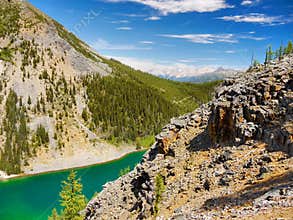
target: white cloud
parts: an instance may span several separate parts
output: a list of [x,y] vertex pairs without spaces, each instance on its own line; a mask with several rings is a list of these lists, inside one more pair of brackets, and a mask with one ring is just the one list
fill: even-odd
[[210,57],[206,58],[202,57],[200,57],[196,58],[182,59],[177,60],[177,62],[182,63],[200,63],[208,61],[218,61],[223,59],[219,58],[214,58]]
[[234,54],[237,53],[233,50],[226,50],[225,53],[230,54]]
[[169,34],[164,34],[159,36],[170,38],[173,38],[184,39],[189,41],[193,43],[208,44],[212,44],[220,42],[231,43],[237,43],[238,41],[235,37],[235,35],[233,34],[185,34],[181,35]]
[[150,16],[152,17],[148,17],[143,20],[150,21],[156,21],[161,19],[161,17],[155,16]]
[[241,3],[241,5],[245,6],[249,6],[257,4],[262,0],[243,0]]
[[268,38],[261,37],[257,37],[249,35],[240,35],[239,38],[242,39],[247,39],[251,40],[260,41],[267,39]]
[[226,0],[106,0],[109,2],[126,2],[124,1],[134,2],[146,5],[155,9],[159,11],[164,15],[166,15],[172,13],[176,13],[197,12],[213,12],[221,9],[230,8],[234,6],[227,5]]
[[119,27],[115,29],[117,30],[122,30],[127,31],[132,30],[132,27],[125,26],[123,27]]
[[241,5],[249,5],[253,4],[253,1],[249,0],[245,0],[243,1],[242,1]]
[[161,34],[163,35],[158,35],[160,36],[170,38],[184,39],[193,43],[204,44],[226,43],[238,43],[240,38],[241,39],[246,39],[258,41],[264,40],[267,38],[253,36],[252,34],[246,35],[242,34],[181,34],[183,35],[177,34]]
[[127,20],[116,20],[118,21],[113,21],[110,23],[117,24],[126,24],[130,22]]
[[150,50],[153,48],[149,47],[138,47],[134,45],[128,44],[117,44],[109,43],[109,42],[105,40],[100,38],[101,39],[96,40],[95,42],[91,44],[92,47],[98,51],[101,50]]
[[151,41],[150,41],[141,41],[138,43],[145,44],[150,44],[148,45],[153,44],[155,43]]
[[[142,17],[146,17],[148,15],[142,14],[128,13],[118,13],[118,15],[132,18]],[[110,1],[112,0],[107,0]]]
[[227,21],[233,21],[238,23],[240,22],[253,23],[268,24],[272,25],[273,24],[281,24],[285,22],[280,16],[268,16],[264,14],[256,13],[249,13],[251,14],[241,15],[227,16],[219,17],[218,19],[224,20]]
[[111,56],[111,57],[124,63],[136,69],[151,73],[155,75],[165,75],[178,77],[195,76],[215,71],[218,67],[219,66],[209,66],[199,67],[190,64],[188,65],[184,63],[178,62],[172,62],[174,63],[167,62],[163,64],[161,63],[157,63],[151,60],[144,59],[140,59],[129,57],[116,57]]

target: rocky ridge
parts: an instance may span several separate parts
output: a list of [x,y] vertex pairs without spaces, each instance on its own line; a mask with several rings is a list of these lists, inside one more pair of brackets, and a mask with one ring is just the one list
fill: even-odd
[[[101,193],[95,198],[90,201],[86,209],[86,219],[221,219],[234,218],[239,219],[272,218],[281,217],[289,219],[293,209],[293,171],[292,167],[293,143],[293,56],[289,55],[280,61],[274,61],[267,66],[260,66],[241,74],[236,77],[225,80],[217,90],[213,100],[197,109],[193,112],[171,120],[156,137],[156,142],[133,171],[113,182],[107,183]],[[158,195],[158,185],[156,179],[158,175],[162,177],[165,186],[162,195]]]

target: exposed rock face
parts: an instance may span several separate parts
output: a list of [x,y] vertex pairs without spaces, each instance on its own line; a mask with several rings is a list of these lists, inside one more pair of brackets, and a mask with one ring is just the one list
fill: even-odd
[[156,198],[156,185],[155,180],[158,173],[163,177],[166,188],[157,215],[157,219],[215,219],[232,217],[241,219],[245,218],[249,219],[257,215],[265,218],[272,215],[270,210],[274,209],[275,217],[282,212],[282,216],[293,211],[292,171],[293,139],[293,124],[292,119],[293,94],[292,87],[293,69],[293,57],[290,56],[261,70],[257,69],[227,80],[217,89],[214,100],[191,113],[172,120],[170,124],[164,127],[161,133],[156,136],[156,142],[133,171],[113,182],[106,184],[102,192],[88,204],[86,211],[86,219],[153,219],[155,215],[154,209]]
[[[237,144],[244,143],[248,140],[259,140],[265,142],[271,150],[281,150],[287,153],[291,156],[293,155],[292,148],[292,81],[293,74],[292,67],[292,57],[287,57],[282,63],[270,66],[269,68],[256,74],[248,73],[240,78],[225,81],[222,87],[217,91],[215,100],[211,109],[211,115],[208,126],[209,135],[213,143],[223,144],[232,143]],[[281,69],[279,65],[283,65]]]
[[229,102],[218,102],[220,103],[216,103],[216,105],[212,105],[211,109],[212,113],[210,118],[208,127],[209,133],[209,135],[213,143],[228,143],[234,140],[235,138],[236,132],[235,121],[236,119],[233,107],[231,103]]

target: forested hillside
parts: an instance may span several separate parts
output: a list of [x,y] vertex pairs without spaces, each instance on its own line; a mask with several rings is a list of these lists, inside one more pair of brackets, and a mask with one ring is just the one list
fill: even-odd
[[219,82],[204,83],[200,84],[182,83],[159,78],[152,75],[135,70],[114,60],[108,60],[107,63],[113,70],[113,75],[105,77],[100,77],[99,75],[89,76],[84,79],[84,84],[87,88],[87,93],[89,101],[88,104],[89,109],[92,114],[92,121],[95,127],[101,127],[102,131],[107,133],[107,139],[116,141],[134,141],[139,137],[143,138],[157,133],[161,128],[165,124],[173,117],[191,111],[197,107],[202,103],[208,101],[214,88]]
[[17,95],[11,90],[7,98],[5,106],[6,114],[4,118],[2,123],[3,127],[1,129],[1,133],[5,132],[6,136],[6,141],[5,139],[4,147],[1,151],[0,169],[5,170],[9,173],[19,173],[21,170],[20,166],[21,166],[20,162],[22,158],[30,154],[28,143],[28,132],[25,109],[21,104],[18,99]]

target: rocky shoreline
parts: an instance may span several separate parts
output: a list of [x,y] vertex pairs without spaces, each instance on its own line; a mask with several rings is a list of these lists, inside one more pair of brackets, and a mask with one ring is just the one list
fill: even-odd
[[[164,127],[161,133],[156,136],[156,142],[153,146],[144,156],[143,160],[131,173],[105,185],[103,191],[88,204],[86,211],[86,219],[154,219],[191,219],[252,218],[258,214],[264,217],[269,216],[271,208],[278,208],[275,217],[293,210],[293,193],[292,189],[293,175],[293,69],[293,56],[287,56],[281,61],[275,61],[266,67],[261,65],[234,78],[226,79],[217,90],[214,99],[193,112],[172,120],[170,124]],[[158,175],[162,176],[166,187],[159,205],[159,213],[154,212],[158,195],[156,191],[156,179]]]

